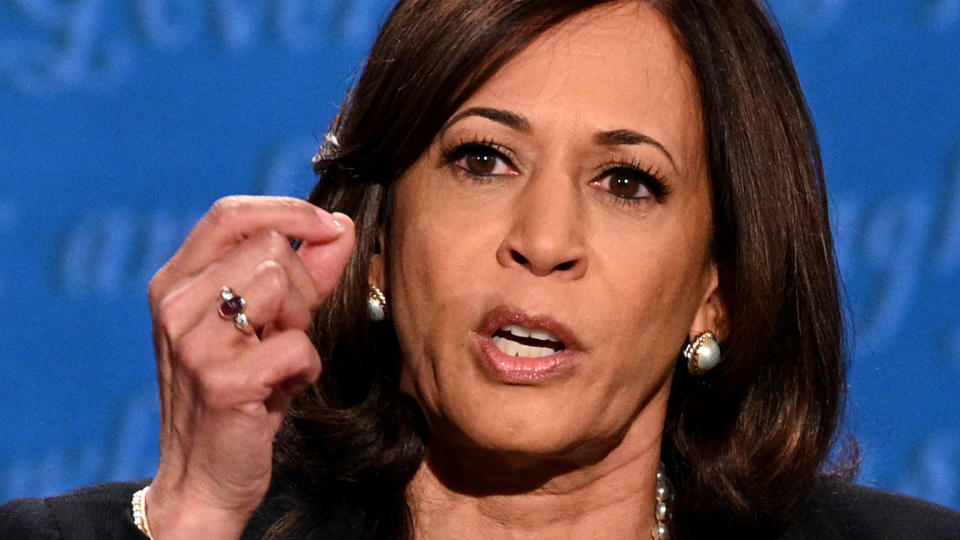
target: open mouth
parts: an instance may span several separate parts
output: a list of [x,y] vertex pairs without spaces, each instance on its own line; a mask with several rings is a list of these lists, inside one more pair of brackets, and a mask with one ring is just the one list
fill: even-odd
[[557,336],[543,329],[529,328],[514,324],[510,324],[499,328],[493,333],[492,340],[495,346],[506,355],[517,357],[538,358],[552,355],[564,350],[566,346]]

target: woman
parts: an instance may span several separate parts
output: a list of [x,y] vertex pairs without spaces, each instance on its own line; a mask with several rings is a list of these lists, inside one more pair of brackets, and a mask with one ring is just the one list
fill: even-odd
[[[292,537],[419,538],[696,538],[726,532],[754,537],[948,538],[960,532],[960,516],[945,509],[852,486],[820,475],[836,432],[843,388],[842,328],[823,180],[813,127],[787,53],[763,11],[751,1],[407,0],[397,6],[378,38],[361,78],[334,123],[314,163],[321,179],[309,201],[233,197],[217,203],[150,285],[163,419],[161,466],[151,483],[103,485],[51,500],[16,502],[2,510],[6,526],[85,536],[180,538]],[[298,251],[290,250],[288,238],[303,240]]]

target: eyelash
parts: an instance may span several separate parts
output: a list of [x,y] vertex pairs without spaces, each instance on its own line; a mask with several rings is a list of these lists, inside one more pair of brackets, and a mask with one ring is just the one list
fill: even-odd
[[513,169],[517,169],[512,159],[508,156],[509,152],[502,146],[487,138],[473,140],[462,140],[453,145],[441,149],[444,163],[450,166],[456,167],[457,171],[476,179],[485,180],[499,176],[491,174],[485,175],[474,173],[457,164],[457,162],[469,156],[484,155],[502,160],[504,164]]
[[[498,177],[501,175],[490,174],[486,175],[474,173],[457,164],[457,162],[469,156],[484,155],[502,160],[504,164],[513,169],[517,169],[505,148],[486,138],[462,140],[450,146],[444,146],[441,151],[445,165],[456,167],[457,171],[474,179],[485,180]],[[604,165],[600,174],[589,183],[592,185],[616,173],[636,181],[649,191],[656,203],[661,203],[670,195],[670,189],[659,172],[655,167],[645,165],[637,161],[617,161]],[[620,197],[608,191],[615,203],[630,206],[646,203],[649,199],[643,198]]]
[[[671,194],[668,185],[656,167],[647,165],[635,160],[621,161],[609,163],[603,166],[602,171],[590,184],[597,182],[614,174],[620,174],[638,182],[649,191],[653,199],[658,203],[662,203]],[[643,204],[647,199],[642,198],[631,198],[615,196],[611,193],[616,202],[630,205]]]

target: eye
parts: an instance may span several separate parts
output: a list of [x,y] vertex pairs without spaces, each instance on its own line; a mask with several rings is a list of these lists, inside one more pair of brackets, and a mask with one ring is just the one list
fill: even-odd
[[648,199],[662,200],[666,193],[665,184],[652,174],[632,166],[618,166],[607,170],[598,178],[591,182],[592,186],[605,190],[615,197],[631,201],[638,201]]
[[487,144],[469,143],[460,146],[453,151],[448,159],[448,161],[470,174],[477,176],[512,176],[520,173],[502,152]]

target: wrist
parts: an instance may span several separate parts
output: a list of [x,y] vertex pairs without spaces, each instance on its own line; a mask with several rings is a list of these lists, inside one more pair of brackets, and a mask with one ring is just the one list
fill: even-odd
[[158,489],[148,486],[143,492],[141,511],[143,527],[138,524],[138,528],[153,540],[165,540],[169,538],[202,538],[206,540],[236,539],[240,537],[253,512],[226,508],[198,500],[165,493]]
[[133,493],[131,501],[132,513],[135,526],[146,536],[152,539],[153,537],[151,533],[146,515],[146,507],[145,496],[150,487],[149,485]]

